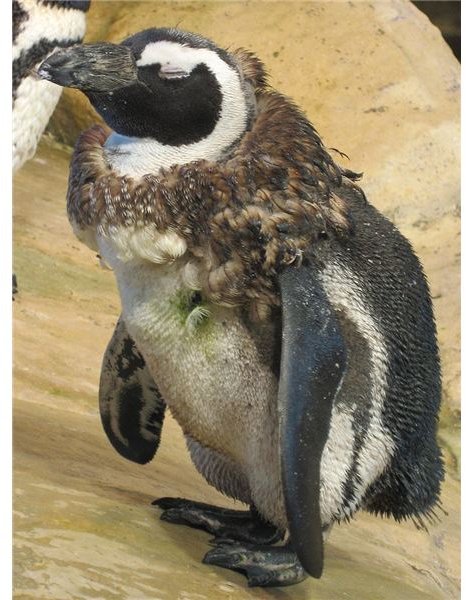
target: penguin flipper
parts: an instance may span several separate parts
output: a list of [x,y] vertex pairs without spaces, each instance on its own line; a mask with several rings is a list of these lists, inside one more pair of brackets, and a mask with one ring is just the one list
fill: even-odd
[[162,426],[166,406],[148,369],[132,338],[128,333],[123,319],[120,317],[104,355],[101,371],[99,394],[100,413],[103,426],[109,440],[113,446],[121,455],[130,460],[142,464],[149,462],[154,456],[159,445]]
[[280,444],[282,481],[291,542],[304,569],[313,577],[320,578],[323,568],[323,545],[320,509],[320,465],[322,453],[329,433],[332,405],[344,372],[346,357],[344,342],[337,319],[318,277],[317,269],[312,265],[304,264],[299,267],[288,267],[278,277],[282,307],[282,341],[279,388]]

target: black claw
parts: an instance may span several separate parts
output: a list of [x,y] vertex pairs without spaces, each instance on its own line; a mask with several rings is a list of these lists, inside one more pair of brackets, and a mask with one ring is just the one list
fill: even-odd
[[252,567],[247,571],[248,585],[250,587],[266,587],[270,585],[272,580],[272,577],[270,573],[264,573],[260,568],[256,568]]
[[238,569],[241,567],[243,560],[243,555],[239,552],[228,552],[226,553],[221,551],[217,548],[210,551],[204,556],[203,561],[204,563],[221,567],[229,569]]

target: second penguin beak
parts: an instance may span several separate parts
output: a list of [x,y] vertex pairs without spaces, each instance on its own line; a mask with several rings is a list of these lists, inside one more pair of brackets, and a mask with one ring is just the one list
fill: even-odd
[[71,87],[79,89],[85,92],[91,92],[102,93],[109,92],[137,83],[137,67],[131,51],[128,47],[122,45],[106,43],[79,45],[54,52],[40,65],[37,72],[38,76],[64,87]]

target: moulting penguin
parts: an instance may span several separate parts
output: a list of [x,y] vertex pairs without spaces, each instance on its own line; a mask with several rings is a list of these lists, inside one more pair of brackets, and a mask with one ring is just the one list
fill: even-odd
[[215,536],[215,547],[205,554],[204,562],[246,573],[250,585],[288,585],[323,572],[323,539],[333,524],[350,517],[359,509],[420,523],[433,518],[444,470],[435,432],[441,391],[435,326],[426,278],[409,242],[367,200],[356,182],[358,175],[335,164],[312,125],[294,103],[269,87],[262,62],[247,51],[226,52],[201,36],[172,29],[148,29],[117,44],[84,45],[55,53],[38,69],[41,76],[59,85],[81,88],[108,125],[83,132],[75,148],[69,177],[68,214],[77,237],[98,252],[115,273],[122,301],[122,314],[105,354],[100,385],[100,408],[104,428],[113,446],[128,459],[144,464],[156,454],[166,405],[183,429],[193,462],[210,485],[250,506],[250,511],[232,511],[182,499],[164,498],[157,501],[164,520],[204,529]]

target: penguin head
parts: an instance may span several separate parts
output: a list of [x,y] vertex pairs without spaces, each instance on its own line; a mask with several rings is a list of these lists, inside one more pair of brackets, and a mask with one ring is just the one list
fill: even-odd
[[151,138],[164,145],[177,146],[194,144],[212,137],[212,142],[225,148],[231,146],[245,131],[254,113],[255,103],[251,85],[246,82],[234,57],[200,35],[164,28],[145,30],[130,37],[119,44],[102,43],[76,46],[58,51],[50,56],[38,69],[39,76],[62,86],[78,88],[85,93],[94,107],[104,120],[117,134],[134,138]]

